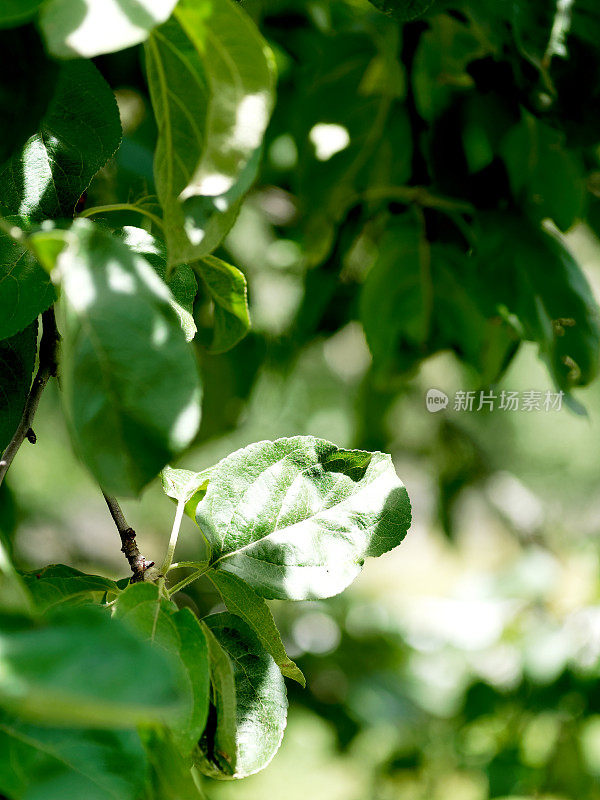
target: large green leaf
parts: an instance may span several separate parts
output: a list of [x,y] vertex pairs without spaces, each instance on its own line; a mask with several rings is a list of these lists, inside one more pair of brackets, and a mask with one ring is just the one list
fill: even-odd
[[55,91],[39,130],[0,167],[0,199],[10,211],[38,220],[46,218],[72,217],[77,201],[94,176],[113,154],[119,145],[121,134],[119,114],[114,96],[109,86],[91,62],[82,60],[62,65],[58,75]]
[[23,331],[8,339],[0,341],[0,453],[2,453],[12,438],[18,426],[21,419],[31,384],[37,349],[37,321],[29,326]]
[[10,559],[9,554],[1,538],[0,539],[0,614],[5,614],[10,613],[19,615],[32,613],[34,606],[33,600],[23,581],[14,567]]
[[71,800],[82,798],[89,800],[137,800],[144,785],[147,770],[145,754],[137,734],[125,731],[77,730],[34,726],[0,711],[0,791],[12,800]]
[[379,556],[402,542],[410,524],[411,510],[406,490],[397,476],[389,455],[341,449],[329,442],[308,435],[253,444],[230,455],[213,468],[205,498],[198,504],[197,521],[212,549],[211,562],[214,568],[232,572],[250,584],[264,597],[298,600],[329,597],[340,592],[357,577],[366,556]]
[[248,307],[246,279],[242,272],[235,267],[213,256],[208,256],[193,265],[201,276],[214,303],[214,330],[210,350],[214,353],[223,353],[235,346],[247,333],[250,328],[250,319]]
[[245,12],[230,0],[181,0],[170,20],[152,33],[145,46],[150,92],[159,130],[154,168],[157,190],[163,209],[170,265],[194,261],[215,249],[235,220],[240,201],[255,177],[262,139],[273,103],[274,61],[266,44]]
[[118,621],[111,619],[108,609],[91,606],[64,608],[35,625],[0,627],[0,705],[34,721],[110,728],[131,727],[140,723],[166,722],[179,713],[186,698],[181,688],[174,662]]
[[62,395],[75,448],[103,487],[112,493],[135,495],[157,474],[171,457],[189,444],[197,431],[200,414],[200,386],[195,358],[171,306],[172,298],[167,288],[146,261],[109,233],[86,220],[77,220],[67,235],[68,245],[59,255],[57,262],[62,291],[59,305],[62,340],[61,367]]
[[36,14],[43,1],[44,0],[0,0],[0,28],[11,28],[20,25],[25,22]]
[[46,0],[40,15],[40,25],[50,52],[60,58],[87,58],[128,48],[145,40],[153,28],[167,20],[178,0],[115,0],[111,2],[102,0]]
[[183,264],[170,271],[167,278],[167,256],[165,244],[143,229],[127,226],[116,233],[127,245],[130,249],[142,255],[166,283],[173,296],[172,305],[180,319],[182,328],[188,341],[192,340],[197,330],[193,315],[193,307],[198,287],[193,270],[187,265]]
[[189,755],[198,741],[206,723],[209,700],[209,679],[208,650],[205,636],[195,615],[187,608],[177,610],[175,605],[159,598],[157,585],[138,582],[127,587],[117,600],[115,616],[180,662],[184,676],[185,703],[181,712],[173,721],[171,727],[173,738],[183,755]]
[[[51,305],[55,298],[55,292],[47,273],[38,263],[31,253],[6,232],[0,231],[0,340],[10,337],[23,330]],[[5,217],[6,222],[21,228],[23,221],[17,217]]]
[[144,744],[151,772],[149,779],[146,784],[146,792],[143,796],[143,800],[205,800],[205,796],[195,782],[190,768],[189,759],[183,757],[175,745],[168,730],[155,728],[140,731],[140,735]]
[[254,630],[264,648],[273,658],[279,667],[283,675],[296,681],[304,687],[306,683],[303,673],[289,657],[286,652],[271,612],[265,600],[261,597],[245,582],[232,573],[221,570],[209,570],[207,576],[214,584],[221,595],[229,611],[241,618]]
[[54,607],[66,602],[70,605],[89,602],[99,602],[105,594],[118,594],[119,590],[115,582],[101,576],[84,573],[74,568],[61,564],[53,564],[39,569],[23,573],[22,579],[32,595],[35,606],[39,612],[44,613]]
[[209,776],[223,779],[242,778],[257,772],[267,766],[280,746],[287,720],[287,700],[283,677],[272,657],[266,652],[257,636],[240,618],[230,614],[218,614],[205,617],[204,621],[232,663],[235,686],[236,720],[235,725],[235,751],[234,755],[220,751],[219,730],[220,721],[217,708],[216,731],[207,731],[200,743],[201,756],[197,762],[199,769]]

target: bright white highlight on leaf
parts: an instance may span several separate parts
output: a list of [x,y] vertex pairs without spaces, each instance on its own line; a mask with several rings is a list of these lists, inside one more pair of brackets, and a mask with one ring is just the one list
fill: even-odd
[[233,133],[233,138],[238,147],[254,149],[260,146],[262,139],[262,133],[267,127],[269,116],[269,97],[266,93],[248,94],[239,104],[237,110],[235,127]]
[[316,158],[321,161],[329,160],[331,157],[345,149],[350,143],[350,136],[348,130],[343,126],[337,124],[323,123],[319,123],[312,128],[309,134],[309,139],[315,148],[316,154]]
[[167,20],[178,0],[48,0],[41,13],[40,23],[50,51],[61,58],[79,56],[90,58],[100,54],[120,50],[144,41],[152,29]]
[[44,195],[52,180],[52,176],[48,161],[47,148],[57,141],[52,137],[47,137],[45,146],[38,137],[34,135],[25,145],[23,149],[22,162],[28,165],[28,169],[23,169],[21,178],[23,182],[22,197],[19,209],[20,214],[27,215],[32,205],[36,203],[40,197]]
[[112,261],[107,264],[107,279],[109,287],[116,292],[126,294],[133,294],[136,289],[135,281],[132,275],[124,270],[118,262]]
[[188,406],[183,409],[176,420],[172,428],[170,440],[171,446],[175,448],[182,448],[188,445],[198,429],[200,418],[201,397],[199,393],[195,392]]
[[154,320],[154,324],[151,339],[153,345],[158,348],[165,344],[168,338],[169,331],[166,323],[163,318],[158,317]]

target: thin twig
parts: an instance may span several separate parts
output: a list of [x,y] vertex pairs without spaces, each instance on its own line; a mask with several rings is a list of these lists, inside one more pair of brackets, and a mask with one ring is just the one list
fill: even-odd
[[38,370],[31,386],[20,423],[10,443],[4,451],[0,460],[0,485],[21,445],[26,438],[32,443],[36,440],[32,427],[35,414],[37,410],[42,393],[49,379],[57,374],[57,354],[59,335],[57,330],[53,307],[42,313],[42,335],[39,350],[39,363]]
[[120,203],[116,204],[103,205],[89,208],[81,212],[78,216],[82,218],[90,217],[95,215],[121,211],[129,211],[136,212],[150,219],[160,230],[164,230],[163,221],[156,215],[141,206],[128,203]]
[[103,495],[116,526],[121,539],[122,545],[121,550],[125,555],[133,573],[131,583],[139,582],[143,581],[146,571],[155,565],[153,561],[148,561],[139,551],[136,540],[136,533],[128,524],[117,500],[113,497],[108,495],[103,492]]

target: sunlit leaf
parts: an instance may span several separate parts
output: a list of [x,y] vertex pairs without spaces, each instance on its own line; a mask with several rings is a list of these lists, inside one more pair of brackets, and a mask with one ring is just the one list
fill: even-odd
[[250,327],[250,318],[248,309],[246,280],[242,272],[235,267],[213,256],[208,256],[195,264],[195,268],[201,276],[214,304],[214,330],[210,350],[214,353],[222,353],[234,347],[247,333]]
[[214,568],[229,571],[246,581],[262,596],[294,600],[332,596],[340,592],[356,578],[366,557],[381,555],[401,543],[410,524],[411,510],[406,490],[396,474],[389,455],[340,449],[333,444],[309,435],[253,444],[230,455],[214,467],[205,497],[198,505],[197,520],[212,549],[211,563]]
[[114,595],[120,593],[115,581],[96,575],[88,574],[66,565],[60,564],[53,564],[28,572],[22,573],[22,579],[32,595],[37,611],[44,613],[56,606],[66,603],[72,605],[80,603],[99,602],[105,594]]

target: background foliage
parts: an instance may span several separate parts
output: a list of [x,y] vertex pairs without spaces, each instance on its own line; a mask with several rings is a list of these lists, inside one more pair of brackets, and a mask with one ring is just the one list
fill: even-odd
[[[288,652],[307,677],[307,690],[288,682],[291,707],[285,745],[268,770],[237,784],[204,783],[208,797],[302,796],[367,799],[597,798],[600,761],[598,530],[598,326],[599,132],[597,120],[600,17],[593,1],[400,3],[247,1],[239,20],[253,20],[273,49],[277,70],[277,98],[257,161],[220,208],[199,191],[184,200],[194,225],[227,237],[194,277],[200,289],[188,306],[204,387],[201,427],[181,465],[199,471],[235,449],[263,438],[311,433],[347,446],[391,452],[413,500],[415,525],[399,551],[370,566],[348,594],[333,600],[273,606]],[[1,532],[35,587],[41,566],[59,561],[117,579],[124,570],[98,489],[71,454],[54,387],[48,387],[36,425],[40,451],[24,445],[1,489]],[[86,52],[116,95],[124,133],[122,143],[88,187],[86,208],[127,203],[159,215],[162,202],[172,265],[207,254],[175,232],[169,242],[169,214],[181,214],[167,164],[152,167],[162,108],[145,82],[160,62],[170,71],[168,85],[202,97],[202,86],[168,62],[157,35],[145,49],[125,33],[118,53]],[[48,60],[35,26],[3,31],[8,77],[2,86],[15,140],[3,139],[6,160],[44,122],[36,148],[60,139],[50,100],[97,79],[87,62]],[[566,392],[561,412],[426,412],[423,394],[433,386],[453,396],[458,390]],[[144,763],[140,744],[128,730],[97,733],[76,745],[154,770],[157,796],[185,797],[189,789]],[[161,550],[172,512],[156,485],[125,507],[146,552]],[[38,191],[42,216],[68,216],[89,180],[66,140],[56,153],[70,178],[65,198]],[[16,358],[31,375],[33,330],[14,320],[22,305],[8,300],[0,364]],[[170,700],[152,691],[152,661],[147,675],[130,677],[143,694],[126,711],[135,722],[153,717]],[[157,433],[157,457],[118,478],[135,493],[169,459],[166,424]],[[10,206],[11,192],[22,192],[23,175],[0,168],[2,203],[36,222],[35,208]],[[189,586],[189,605],[205,613],[224,610],[210,582]],[[48,33],[62,3],[43,3],[38,25],[51,52],[62,57],[65,43]],[[245,304],[227,305],[221,281],[240,282],[237,269],[247,275],[251,325],[249,333]],[[20,131],[22,89],[33,73],[41,79],[28,105],[36,126]],[[140,225],[139,213],[128,209],[95,217],[111,228]],[[183,530],[182,557],[203,557],[192,523]],[[133,247],[165,266],[165,253],[150,237]],[[53,286],[37,274],[38,311],[53,301]],[[117,147],[118,133],[107,127],[101,161]],[[23,771],[35,776],[36,764],[22,748]],[[40,268],[33,259],[22,265],[29,276]],[[190,39],[181,16],[177,36]],[[257,80],[273,81],[271,64]],[[176,152],[188,153],[189,131]],[[27,796],[17,783],[3,791]],[[89,129],[99,127],[91,103]],[[119,798],[119,783],[103,790]],[[181,407],[195,389],[182,389]],[[169,741],[150,745],[168,753]]]

